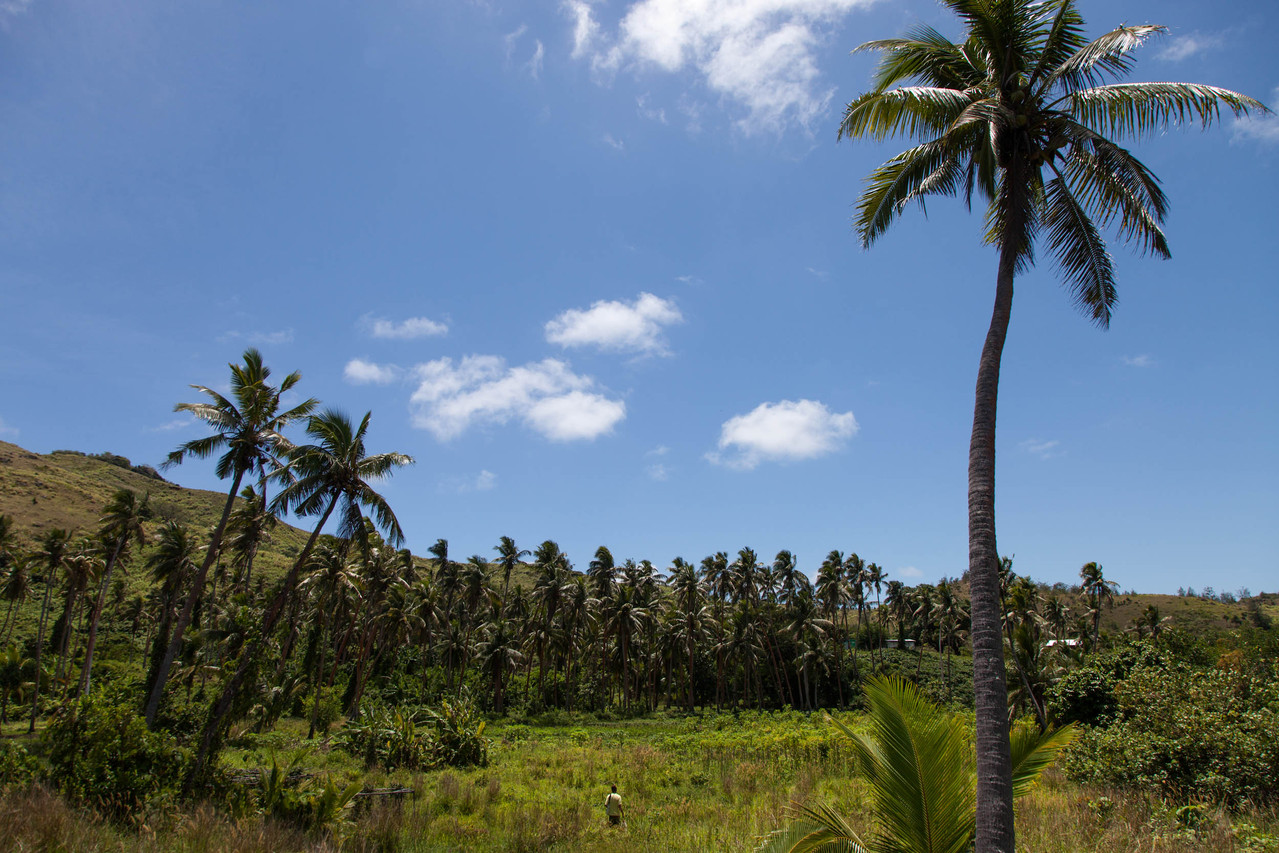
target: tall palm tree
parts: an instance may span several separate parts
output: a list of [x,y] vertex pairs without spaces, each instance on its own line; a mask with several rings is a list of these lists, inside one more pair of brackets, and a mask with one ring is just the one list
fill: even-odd
[[1080,574],[1082,585],[1081,591],[1089,603],[1092,623],[1092,642],[1091,649],[1095,652],[1099,647],[1099,630],[1102,608],[1105,603],[1113,601],[1114,591],[1117,586],[1115,582],[1105,579],[1102,566],[1095,562],[1090,562],[1081,567]]
[[337,536],[367,547],[370,533],[362,508],[367,508],[371,518],[392,545],[398,547],[404,539],[399,523],[386,499],[372,488],[370,483],[390,476],[396,468],[413,463],[412,456],[395,452],[367,455],[365,441],[372,413],[366,413],[357,427],[344,413],[329,409],[310,417],[305,430],[315,443],[289,448],[287,470],[289,481],[273,501],[274,510],[291,510],[301,517],[320,516],[316,526],[262,617],[257,636],[241,656],[240,662],[209,714],[188,782],[188,786],[202,775],[234,701],[292,595],[301,568],[307,564],[320,534],[332,514],[338,512]]
[[0,595],[8,604],[1,645],[7,646],[17,621],[14,617],[16,608],[22,605],[30,592],[30,569],[40,561],[38,555],[30,554],[13,557],[8,568],[8,572],[0,588]]
[[521,558],[529,555],[529,551],[519,549],[513,539],[508,536],[501,536],[498,545],[494,547],[499,556],[498,563],[501,567],[503,575],[502,604],[505,605],[509,587],[510,577],[515,566],[519,563]]
[[41,538],[35,555],[44,568],[43,580],[45,588],[38,625],[34,664],[36,674],[29,727],[28,732],[34,731],[36,717],[38,711],[44,635],[52,586],[57,573],[63,566],[68,555],[71,533],[67,529],[50,529]]
[[271,532],[278,523],[277,517],[269,511],[266,500],[265,487],[260,492],[247,485],[240,493],[241,500],[229,518],[226,534],[226,547],[232,554],[232,567],[235,573],[234,579],[246,593],[250,588],[252,570],[257,554],[262,544],[269,540]]
[[1207,127],[1226,110],[1238,116],[1267,109],[1256,100],[1217,87],[1177,83],[1111,83],[1132,68],[1131,52],[1150,36],[1167,31],[1161,26],[1122,26],[1090,42],[1073,0],[942,0],[965,23],[965,40],[956,44],[932,28],[920,24],[907,37],[870,42],[858,48],[882,54],[872,90],[848,104],[839,137],[882,139],[900,134],[921,140],[874,171],[858,204],[857,228],[864,246],[872,244],[910,203],[934,194],[986,199],[986,241],[999,251],[993,314],[979,362],[969,460],[969,579],[971,585],[978,769],[977,852],[1011,851],[1015,845],[1003,651],[998,591],[998,556],[994,516],[996,403],[1000,364],[1010,317],[1015,275],[1032,266],[1034,243],[1042,234],[1081,310],[1098,325],[1107,326],[1116,298],[1114,272],[1100,229],[1115,224],[1121,238],[1162,257],[1170,254],[1160,226],[1168,205],[1154,175],[1115,140],[1147,136],[1173,125],[1198,121]]
[[[848,853],[954,853],[971,850],[975,831],[976,780],[966,724],[926,701],[915,686],[902,678],[871,678],[864,687],[869,707],[867,732],[857,734],[835,719],[830,720],[852,741],[859,771],[867,783],[872,834],[863,840],[840,813],[830,806],[795,804],[798,822],[767,837],[760,853],[814,853],[821,851]],[[1018,797],[1030,792],[1061,749],[1073,740],[1075,732],[1070,726],[1045,733],[1022,727],[1012,737],[1013,794]]]
[[220,479],[231,478],[232,482],[219,520],[211,536],[204,558],[177,619],[169,644],[149,686],[145,715],[148,726],[153,725],[173,661],[181,647],[183,636],[203,592],[208,572],[217,559],[222,539],[243,477],[252,471],[265,472],[290,445],[281,433],[288,424],[308,415],[318,404],[317,400],[309,399],[286,411],[280,411],[281,395],[290,390],[301,378],[299,371],[289,374],[277,387],[268,383],[271,373],[256,348],[244,351],[242,365],[231,364],[231,398],[204,386],[190,386],[210,399],[206,402],[176,404],[175,411],[189,413],[214,429],[211,435],[184,443],[168,455],[165,466],[181,464],[188,455],[204,459],[222,450],[214,469]]
[[99,535],[107,548],[108,556],[103,572],[98,594],[90,619],[84,659],[77,692],[82,696],[88,695],[99,621],[101,616],[113,570],[117,563],[126,562],[129,549],[132,544],[146,542],[146,535],[142,525],[150,516],[149,495],[144,495],[139,502],[136,492],[125,489],[117,491],[105,508],[100,523]]

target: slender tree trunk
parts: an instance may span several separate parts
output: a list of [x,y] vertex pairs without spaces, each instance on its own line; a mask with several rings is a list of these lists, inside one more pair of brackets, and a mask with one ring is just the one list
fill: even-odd
[[[976,853],[1014,853],[1015,835],[1002,623],[1000,611],[999,565],[995,521],[995,453],[997,394],[1001,359],[1011,313],[1016,253],[1025,224],[1020,219],[1020,206],[1015,199],[1008,203],[1010,221],[1006,222],[992,320],[982,351],[977,380],[969,463],[969,568],[974,666],[975,722],[977,774],[976,809]],[[1004,175],[1005,186],[1020,187],[1020,170],[1014,167]]]
[[211,709],[201,736],[199,748],[184,787],[189,792],[204,773],[215,744],[220,738],[222,729],[236,696],[241,690],[249,672],[267,642],[291,596],[292,588],[302,567],[306,563],[323,528],[341,495],[335,495],[311,534],[305,546],[284,580],[282,587],[275,596],[264,614],[262,626],[259,634],[242,653],[238,667],[232,677],[224,686],[221,694]]
[[52,568],[45,577],[45,591],[38,628],[35,661],[34,683],[32,707],[28,733],[34,732],[39,700],[44,631],[47,615],[51,583],[48,575],[53,573]]
[[234,505],[235,499],[245,471],[237,467],[220,520],[212,535],[207,547],[205,558],[195,578],[191,589],[179,615],[167,648],[158,668],[151,686],[145,712],[146,723],[149,728],[153,726],[173,662],[180,651],[186,629],[190,623],[197,603],[202,593],[209,570],[217,558],[223,534]]
[[122,538],[117,540],[116,546],[104,569],[100,588],[90,620],[84,660],[80,677],[78,692],[81,697],[89,695],[90,681],[92,664],[95,650],[98,625],[105,601],[113,568],[123,549],[126,540]]

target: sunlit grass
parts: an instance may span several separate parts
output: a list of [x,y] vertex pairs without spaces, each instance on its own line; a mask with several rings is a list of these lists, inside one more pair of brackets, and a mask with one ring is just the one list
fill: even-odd
[[[46,792],[11,792],[0,801],[0,838],[19,851],[153,851],[157,853],[256,853],[260,851],[596,851],[751,851],[762,836],[788,821],[788,806],[795,801],[831,803],[864,832],[865,795],[843,743],[818,714],[768,713],[598,723],[584,718],[564,727],[501,723],[490,728],[493,738],[489,767],[440,770],[424,773],[365,771],[353,757],[320,741],[305,761],[309,771],[361,775],[369,787],[409,786],[417,792],[413,799],[363,802],[344,841],[312,836],[253,814],[236,819],[209,806],[177,808],[145,817],[140,827],[118,828],[74,811]],[[1088,853],[1092,851],[1279,851],[1279,821],[1273,811],[1232,817],[1210,806],[1180,811],[1142,793],[1084,789],[1051,772],[1038,790],[1019,803],[1019,849],[1036,853]],[[304,739],[305,723],[291,719],[270,735],[244,734],[223,759],[229,770],[263,765],[273,750],[292,749]],[[616,829],[607,826],[603,808],[604,795],[615,782],[624,798],[625,825]]]

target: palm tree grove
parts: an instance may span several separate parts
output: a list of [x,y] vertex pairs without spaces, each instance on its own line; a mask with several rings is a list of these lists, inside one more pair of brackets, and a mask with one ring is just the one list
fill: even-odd
[[[1246,588],[1273,581],[1274,542],[1273,337],[1242,330],[1273,315],[1273,258],[1243,268],[1275,224],[1270,202],[1277,124],[1263,101],[1222,86],[1146,79],[1144,62],[1234,68],[1276,11],[1247,3],[1229,23],[1092,25],[1124,14],[1083,0],[946,0],[897,8],[849,0],[571,2],[553,11],[493,3],[316,12],[303,22],[277,9],[137,11],[133,18],[73,23],[43,3],[0,4],[2,101],[15,119],[12,187],[0,192],[6,303],[34,313],[48,235],[60,234],[59,264],[89,254],[104,287],[125,301],[144,294],[109,277],[180,253],[255,283],[241,294],[175,274],[164,298],[187,319],[282,331],[208,333],[150,318],[120,327],[128,355],[96,349],[94,328],[122,322],[93,287],[61,300],[61,314],[29,322],[81,335],[73,387],[16,326],[0,360],[14,383],[0,422],[0,834],[11,851],[847,851],[883,853],[1279,851],[1279,593]],[[540,294],[588,263],[642,268],[660,241],[713,246],[724,267],[674,277],[685,296],[595,302],[540,323]],[[42,135],[66,121],[68,153],[86,136],[135,184],[86,190],[79,218],[45,222],[75,177],[24,196]],[[771,276],[759,252],[816,246],[827,227],[837,247],[786,288],[797,309],[751,302],[750,268]],[[38,384],[73,403],[86,442],[153,456],[43,449],[81,434],[21,418],[27,387]],[[1257,366],[1239,409],[1209,410],[1234,382],[1215,360],[1167,386],[1136,384],[1216,345]],[[521,95],[469,95],[425,70],[480,55]],[[383,319],[411,300],[367,283],[412,266],[435,318]],[[650,376],[683,358],[691,385],[661,393],[657,420],[643,412]],[[787,193],[836,144],[806,203],[821,216],[787,223]],[[697,363],[672,330],[705,337],[717,316],[734,324],[715,357]],[[828,108],[826,53],[871,75]],[[1104,377],[1083,352],[1146,335],[1164,354],[1112,355]],[[610,158],[575,204],[525,181],[573,182]],[[522,177],[478,158],[515,142],[531,160]],[[556,159],[579,109],[595,153]],[[723,424],[717,445],[685,448],[706,406]],[[295,195],[286,214],[246,201],[279,180]],[[342,266],[349,250],[361,259],[331,290],[296,279]],[[337,313],[367,353],[340,365],[344,333],[317,312]],[[1219,202],[1241,210],[1209,235],[1192,223]],[[1058,283],[1090,324],[1070,324],[1047,285]],[[728,403],[736,364],[748,391],[780,402]],[[532,335],[560,349],[508,366]],[[958,355],[925,347],[907,311],[934,340],[955,336]],[[489,291],[478,269],[510,261],[506,284]],[[131,393],[158,394],[170,422],[156,420]],[[856,303],[826,266],[878,295]],[[740,303],[712,305],[733,275],[743,279]],[[1186,187],[1192,226],[1181,227],[1169,201]],[[62,73],[44,52],[78,34]],[[144,135],[189,134],[162,156]],[[686,175],[689,145],[719,152]],[[1235,312],[1232,280],[1262,303]],[[1119,273],[1132,283],[1132,312],[1119,311]],[[1148,482],[1122,466],[1151,457]],[[757,169],[762,196],[734,176]],[[1238,167],[1256,186],[1214,177]],[[268,34],[300,27],[278,51]],[[945,420],[945,438],[911,424]],[[1006,419],[995,434],[1002,371]],[[614,446],[642,476],[614,466]],[[414,219],[402,234],[383,215]],[[622,97],[624,112],[589,104]]]

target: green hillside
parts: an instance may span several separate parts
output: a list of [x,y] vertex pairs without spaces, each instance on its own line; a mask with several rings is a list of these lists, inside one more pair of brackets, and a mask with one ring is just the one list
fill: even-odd
[[[77,538],[94,533],[103,508],[117,489],[126,489],[148,494],[155,517],[147,526],[149,533],[167,520],[177,521],[196,531],[209,531],[217,522],[225,500],[225,493],[185,488],[165,481],[142,466],[126,467],[129,460],[109,454],[93,456],[71,451],[58,451],[45,455],[35,454],[16,445],[0,442],[0,513],[11,517],[20,546],[31,546],[49,529],[66,528]],[[269,578],[280,576],[305,543],[307,533],[291,526],[280,523],[259,552],[254,568]],[[145,561],[145,548],[139,556],[135,563]]]

